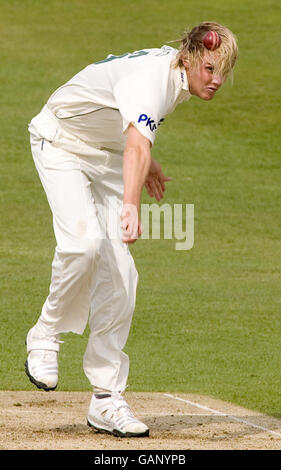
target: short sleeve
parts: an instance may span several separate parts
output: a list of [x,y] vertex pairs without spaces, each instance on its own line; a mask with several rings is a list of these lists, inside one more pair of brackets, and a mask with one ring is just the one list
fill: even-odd
[[152,144],[154,143],[157,130],[163,121],[168,111],[171,101],[171,93],[168,86],[169,78],[168,72],[161,67],[155,67],[143,68],[129,74],[118,81],[113,90],[113,93],[123,120],[123,132],[125,135],[131,122],[143,136],[149,139]]

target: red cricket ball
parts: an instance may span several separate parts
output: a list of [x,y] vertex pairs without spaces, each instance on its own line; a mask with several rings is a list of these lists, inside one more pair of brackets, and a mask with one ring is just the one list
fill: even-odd
[[204,35],[203,39],[203,43],[206,48],[213,51],[219,47],[221,43],[221,38],[217,32],[213,31],[209,31]]

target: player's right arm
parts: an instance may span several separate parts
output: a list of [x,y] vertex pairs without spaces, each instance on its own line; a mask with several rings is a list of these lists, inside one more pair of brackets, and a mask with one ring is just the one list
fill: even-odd
[[124,153],[123,164],[123,174],[124,186],[123,207],[121,217],[121,226],[123,230],[123,242],[132,243],[141,235],[141,227],[139,215],[139,211],[143,186],[145,186],[149,195],[159,201],[163,198],[165,189],[165,182],[172,180],[165,176],[159,163],[151,157],[151,142],[144,136],[131,124],[128,130],[128,138]]
[[121,225],[123,232],[123,242],[132,243],[136,241],[141,232],[139,216],[139,212],[142,190],[150,170],[152,160],[151,153],[151,142],[144,136],[131,124],[128,129],[126,146],[124,151],[123,162],[123,175],[124,187],[123,206],[121,216]]

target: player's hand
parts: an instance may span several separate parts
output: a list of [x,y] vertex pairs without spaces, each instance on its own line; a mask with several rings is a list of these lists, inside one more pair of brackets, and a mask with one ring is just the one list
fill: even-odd
[[142,233],[141,224],[139,219],[138,210],[136,206],[132,204],[124,204],[122,208],[121,217],[121,224],[120,224],[122,231],[123,236],[122,237],[122,241],[125,243],[134,243]]
[[159,201],[164,197],[165,187],[165,182],[171,181],[172,179],[164,175],[160,165],[156,160],[152,160],[149,172],[145,182],[145,186],[148,193],[150,197],[155,197],[156,200]]

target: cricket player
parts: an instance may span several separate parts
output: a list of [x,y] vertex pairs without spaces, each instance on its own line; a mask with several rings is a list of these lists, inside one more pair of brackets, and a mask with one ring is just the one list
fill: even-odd
[[58,359],[61,333],[71,332],[82,334],[88,322],[90,333],[83,363],[84,371],[93,389],[93,395],[89,406],[87,423],[97,431],[128,437],[147,436],[149,432],[148,426],[134,416],[123,396],[129,372],[129,358],[123,351],[129,332],[135,304],[138,275],[128,247],[142,234],[139,213],[142,191],[145,186],[149,195],[159,201],[163,198],[166,183],[171,180],[163,172],[158,162],[152,158],[151,151],[159,127],[164,125],[165,116],[174,111],[177,105],[195,96],[207,101],[211,100],[232,72],[238,53],[235,36],[228,28],[213,22],[204,22],[184,33],[179,49],[168,46],[125,53],[119,56],[110,55],[103,60],[90,64],[52,94],[40,113],[34,117],[29,125],[32,154],[52,212],[56,246],[52,267],[50,289],[37,322],[28,332],[26,342],[28,356],[25,365],[26,374],[36,386],[47,391],[56,389],[58,379]]

